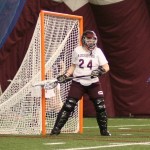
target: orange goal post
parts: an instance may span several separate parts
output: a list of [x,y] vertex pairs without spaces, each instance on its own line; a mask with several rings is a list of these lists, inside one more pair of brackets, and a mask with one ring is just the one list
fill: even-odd
[[[64,73],[68,69],[71,64],[72,53],[75,47],[81,44],[81,36],[83,32],[83,17],[81,16],[60,13],[41,10],[31,41],[26,54],[18,71],[8,87],[2,94],[0,97],[0,134],[22,134],[27,135],[40,134],[45,135],[50,133],[52,129],[56,119],[58,113],[67,97],[70,86],[71,81],[63,84],[58,84],[55,88],[50,90],[46,90],[40,86],[33,87],[33,84],[40,82],[40,81],[54,79],[59,75]],[[75,110],[70,116],[68,121],[62,129],[62,133],[83,133],[83,100],[80,100],[75,108]]]

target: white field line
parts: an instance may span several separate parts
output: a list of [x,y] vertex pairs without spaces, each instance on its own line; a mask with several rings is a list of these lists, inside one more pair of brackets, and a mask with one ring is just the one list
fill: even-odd
[[57,142],[53,143],[42,143],[45,145],[55,145],[66,144],[65,142]]
[[121,129],[125,130],[132,129],[130,128],[117,128],[119,129],[123,130]]
[[56,149],[59,150],[88,150],[97,149],[106,148],[119,147],[131,146],[138,145],[150,145],[150,142],[143,142],[139,143],[126,143],[122,144],[110,145],[99,146],[89,147],[75,148],[61,149]]
[[121,134],[119,135],[127,136],[134,135],[132,134]]
[[[108,128],[111,127],[121,128],[124,127],[134,127],[138,126],[136,127],[145,126],[150,126],[150,124],[145,124],[141,125],[125,125],[113,126],[108,126]],[[98,126],[93,127],[95,126],[91,127],[82,127],[85,128],[98,128]]]

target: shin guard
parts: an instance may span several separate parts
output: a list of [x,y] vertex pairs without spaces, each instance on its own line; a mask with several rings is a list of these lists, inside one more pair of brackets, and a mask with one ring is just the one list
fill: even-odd
[[96,112],[96,117],[97,121],[100,131],[101,135],[108,136],[112,135],[107,131],[107,115],[105,106],[104,101],[104,99],[102,98],[97,98],[99,99],[95,99],[94,102],[93,100]]
[[62,108],[58,114],[57,119],[56,119],[54,127],[51,132],[51,135],[55,134],[57,135],[58,133],[59,135],[62,128],[68,120],[69,117],[72,112],[73,112],[77,102],[75,99],[69,98],[68,98],[64,104]]

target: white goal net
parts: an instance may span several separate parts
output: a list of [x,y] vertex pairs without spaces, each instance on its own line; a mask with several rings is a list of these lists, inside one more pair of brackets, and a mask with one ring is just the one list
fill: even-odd
[[[42,120],[42,112],[41,87],[33,87],[32,84],[41,81],[41,74],[42,64],[41,66],[42,56],[40,55],[44,55],[45,59],[45,79],[49,80],[50,79],[55,78],[59,75],[65,72],[71,64],[71,60],[72,52],[76,46],[80,45],[80,24],[78,18],[72,18],[64,16],[51,15],[51,13],[43,11],[44,19],[43,25],[42,27],[41,16],[40,14],[39,16],[33,36],[26,54],[20,68],[8,87],[0,97],[0,134],[38,134],[42,134],[42,122],[45,121],[46,130],[46,134],[50,133],[55,121],[57,114],[61,107],[67,96],[70,84],[71,81],[67,83],[59,85],[55,88],[50,90],[45,90],[46,112],[46,120]],[[61,131],[64,133],[74,133],[79,132],[79,104],[66,124]],[[44,30],[44,46],[45,52],[41,54],[41,41],[42,43],[41,34],[41,30]]]

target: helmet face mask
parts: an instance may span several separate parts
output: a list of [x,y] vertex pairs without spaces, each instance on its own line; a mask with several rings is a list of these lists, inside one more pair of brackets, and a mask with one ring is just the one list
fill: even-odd
[[87,49],[91,51],[94,50],[97,45],[97,37],[95,33],[95,32],[88,30],[84,32],[82,36],[82,45],[87,48]]

